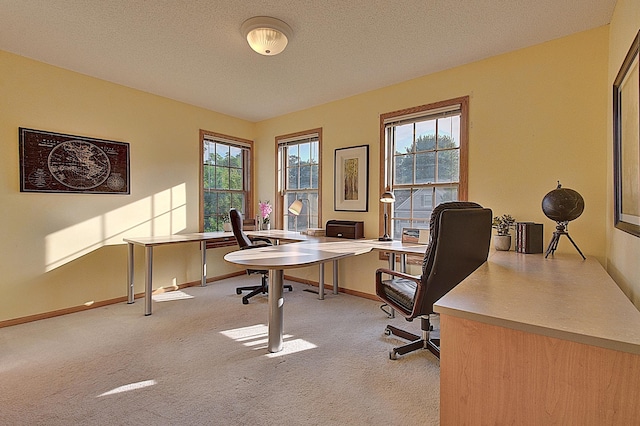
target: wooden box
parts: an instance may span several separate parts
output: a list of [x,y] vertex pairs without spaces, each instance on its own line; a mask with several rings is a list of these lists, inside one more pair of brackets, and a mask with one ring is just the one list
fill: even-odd
[[352,239],[359,239],[364,238],[364,222],[362,221],[329,220],[326,225],[326,237],[334,237]]

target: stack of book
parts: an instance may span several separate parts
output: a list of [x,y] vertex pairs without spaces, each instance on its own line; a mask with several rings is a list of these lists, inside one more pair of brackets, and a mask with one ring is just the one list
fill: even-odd
[[318,237],[325,236],[325,229],[323,228],[308,228],[306,232],[307,235],[312,236]]
[[543,253],[543,224],[531,222],[516,222],[516,244],[515,248],[516,252],[529,254],[532,253]]

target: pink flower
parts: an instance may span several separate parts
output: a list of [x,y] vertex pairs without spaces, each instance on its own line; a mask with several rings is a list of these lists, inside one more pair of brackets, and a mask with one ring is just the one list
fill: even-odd
[[272,207],[268,201],[266,202],[259,202],[259,207],[260,213],[265,222],[269,219],[268,218],[272,211]]

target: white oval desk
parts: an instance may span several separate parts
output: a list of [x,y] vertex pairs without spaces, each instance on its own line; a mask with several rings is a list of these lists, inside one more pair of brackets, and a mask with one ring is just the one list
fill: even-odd
[[[417,254],[424,255],[425,245],[401,243],[397,241],[387,242],[380,242],[376,240],[353,240],[330,238],[310,238],[303,242],[230,252],[224,256],[225,261],[251,269],[269,269],[269,303],[268,350],[272,352],[282,351],[283,341],[283,291],[284,269],[298,268],[326,263],[330,261],[334,262],[334,272],[339,259],[366,253],[373,250],[394,253],[400,253],[403,257],[407,254]],[[334,292],[337,293],[337,283],[334,278]],[[321,278],[320,286],[324,285]],[[275,234],[270,236],[276,238]]]

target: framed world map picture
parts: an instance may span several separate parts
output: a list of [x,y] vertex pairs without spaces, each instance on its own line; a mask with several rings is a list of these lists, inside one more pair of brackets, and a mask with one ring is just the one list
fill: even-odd
[[23,128],[19,128],[20,184],[20,192],[38,192],[112,194],[130,194],[129,161],[129,144],[125,143]]

